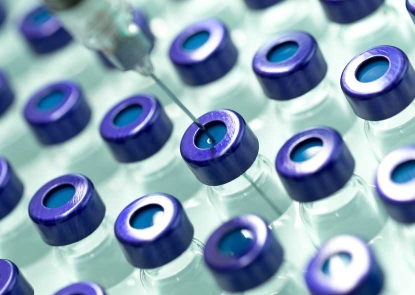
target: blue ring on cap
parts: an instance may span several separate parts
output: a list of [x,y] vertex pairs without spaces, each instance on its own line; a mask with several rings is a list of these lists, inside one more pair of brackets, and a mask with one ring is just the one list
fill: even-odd
[[[185,84],[192,86],[204,85],[217,80],[226,75],[236,64],[238,57],[238,52],[236,47],[232,41],[228,30],[224,24],[220,21],[215,19],[208,19],[196,23],[186,28],[176,37],[171,46],[169,52],[170,58],[177,72]],[[199,46],[193,47],[193,50],[184,49],[185,41],[199,33],[206,33],[209,35],[207,40],[203,40],[205,42]]]
[[182,138],[180,146],[180,151],[183,158],[190,169],[199,181],[207,185],[214,186],[222,185],[236,179],[248,170],[254,162],[258,154],[259,148],[259,142],[257,138],[250,128],[239,114],[230,110],[216,110],[205,114],[199,118],[200,123],[205,126],[218,122],[223,123],[226,127],[226,133],[221,141],[212,147],[203,149],[198,147],[195,142],[198,134],[203,131],[194,123],[189,126]]
[[389,153],[381,162],[378,168],[375,181],[377,192],[385,207],[390,216],[400,223],[409,224],[415,223],[415,179],[411,178],[403,182],[395,182],[392,177],[394,172],[400,166],[405,163],[415,161],[415,146],[408,146],[400,148]]
[[[164,146],[171,136],[173,131],[173,124],[156,97],[152,95],[140,94],[126,99],[114,106],[105,116],[100,125],[100,133],[113,155],[119,162],[128,163],[140,161],[148,158],[154,155]],[[141,108],[141,112],[134,120],[123,126],[117,126],[114,121],[127,110],[133,107],[137,107]]]
[[[367,246],[365,242],[355,237],[346,235],[342,235],[333,238],[326,242],[312,259],[309,263],[305,277],[308,287],[312,294],[319,295],[327,294],[334,295],[357,295],[378,294],[382,289],[384,281],[384,274],[377,262],[371,249]],[[345,272],[340,276],[331,276],[326,274],[323,269],[325,264],[332,256],[340,254],[348,254],[351,258]]]
[[[352,155],[338,132],[328,127],[314,127],[298,133],[289,139],[282,147],[278,153],[275,162],[276,170],[283,184],[291,198],[299,202],[311,202],[326,198],[341,189],[352,177],[355,166],[355,162]],[[293,152],[314,138],[322,142],[319,152],[306,159],[300,161],[296,161],[292,159]]]
[[34,291],[31,285],[30,285],[14,263],[8,260],[0,259],[0,294],[9,295],[34,295]]
[[[344,70],[341,77],[341,87],[356,115],[363,119],[371,121],[378,121],[390,118],[405,109],[413,100],[415,96],[415,87],[413,87],[415,80],[415,72],[406,55],[403,51],[395,47],[386,45],[371,48],[358,55],[350,61]],[[360,82],[356,76],[359,70],[367,61],[380,59],[389,61],[389,67],[385,73],[379,78],[370,82]]]
[[[37,229],[45,243],[52,246],[65,246],[79,241],[85,238],[94,232],[100,225],[104,218],[106,209],[104,204],[94,187],[91,181],[85,176],[78,174],[67,174],[54,179],[42,186],[34,195],[29,205],[29,214]],[[45,199],[58,189],[64,187],[72,186],[75,192],[72,198],[64,204],[55,208],[47,208],[44,204]]]
[[97,284],[92,282],[88,282],[84,281],[86,282],[81,282],[75,283],[65,287],[54,294],[57,295],[77,295],[75,294],[84,295],[106,295],[106,294],[103,288],[102,288]]
[[[244,215],[232,219],[225,223],[215,230],[208,240],[205,247],[204,254],[205,261],[219,286],[224,290],[230,292],[243,292],[256,287],[265,282],[275,274],[283,263],[283,249],[271,232],[266,221],[259,217],[254,215]],[[252,241],[249,249],[241,255],[226,255],[220,250],[220,246],[222,239],[232,232],[243,228],[252,234]]]
[[[301,96],[316,87],[324,78],[327,72],[327,65],[315,39],[310,34],[300,31],[288,31],[277,35],[258,50],[254,57],[252,66],[258,80],[265,94],[272,99],[281,100],[289,100]],[[293,55],[285,60],[278,62],[273,62],[269,60],[269,55],[276,47],[290,43],[294,43],[298,45],[298,49]]]
[[[133,13],[133,20],[135,24],[139,27],[150,42],[151,45],[150,52],[153,50],[155,43],[155,37],[151,31],[149,24],[148,19],[146,15],[142,10],[138,8],[134,8]],[[98,51],[98,55],[103,65],[109,69],[116,69],[116,65],[115,67],[110,60],[102,53]]]
[[415,22],[415,0],[406,0],[406,7],[413,22]]
[[[133,202],[124,209],[118,217],[115,224],[115,234],[129,263],[138,268],[144,269],[148,269],[160,267],[172,261],[181,255],[191,244],[194,234],[194,229],[181,204],[177,199],[170,195],[161,193],[156,193],[143,196]],[[155,223],[139,229],[132,226],[132,221],[135,215],[141,211],[151,206],[156,206],[163,210],[163,216]]]
[[[24,113],[25,118],[39,142],[45,145],[55,145],[66,141],[74,137],[84,130],[91,118],[91,110],[84,97],[82,90],[78,84],[70,81],[63,81],[50,84],[39,90],[31,96],[25,106]],[[50,98],[53,99],[56,93],[56,99],[44,107],[39,104]]]
[[72,41],[72,37],[59,20],[58,18],[51,14],[45,6],[41,5],[28,12],[23,18],[20,24],[20,31],[30,47],[35,53],[40,55],[49,53],[60,49],[64,47]]
[[0,116],[4,114],[11,106],[13,103],[15,99],[15,94],[10,83],[8,78],[5,72],[1,70],[0,71]]
[[24,186],[23,184],[15,173],[14,170],[5,158],[0,157],[0,220],[7,216],[18,204],[22,198],[24,191]]
[[364,18],[371,14],[384,4],[385,0],[319,0],[328,18],[335,23],[346,24],[352,23]]
[[255,10],[262,10],[270,7],[283,1],[285,0],[244,0],[245,5],[250,9]]

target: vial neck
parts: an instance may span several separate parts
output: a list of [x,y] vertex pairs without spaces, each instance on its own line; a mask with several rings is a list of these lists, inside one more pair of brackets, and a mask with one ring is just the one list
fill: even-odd
[[[397,32],[393,29],[399,21],[394,18],[396,14],[393,8],[385,4],[384,4],[371,14],[360,20],[349,24],[338,25],[338,35],[341,41],[342,45],[353,49],[353,54],[356,54],[378,43],[378,40],[388,39],[391,45],[392,44],[400,39],[406,37],[402,36],[405,32]],[[394,35],[389,35],[392,31]],[[384,35],[388,33],[388,36]]]
[[162,148],[155,154],[149,158],[144,160],[129,164],[124,165],[126,174],[136,182],[138,183],[143,182],[156,181],[163,177],[164,173],[159,173],[166,169],[173,169],[178,163],[177,159],[178,159],[177,147],[178,145],[178,140],[174,133],[173,133],[170,138]]
[[[250,13],[255,19],[256,23],[260,25],[259,26],[264,34],[269,35],[282,31],[289,30],[297,27],[296,25],[303,19],[307,16],[308,11],[304,7],[308,7],[312,5],[302,5],[302,1],[296,0],[286,0],[277,3],[272,6],[265,9],[259,10],[251,10]],[[275,17],[276,14],[280,17]]]
[[106,241],[113,238],[111,232],[111,226],[108,220],[104,219],[100,226],[89,236],[75,243],[66,246],[58,247],[57,249],[61,256],[67,259],[72,259],[70,258],[86,255],[95,251],[99,246],[107,244]]
[[233,295],[254,294],[268,295],[279,294],[308,294],[305,287],[302,282],[302,275],[294,266],[287,262],[283,262],[277,272],[269,279],[260,286],[243,293],[236,293]]
[[100,226],[90,235],[78,242],[65,246],[56,248],[56,253],[58,258],[62,263],[68,274],[72,279],[77,281],[82,280],[94,281],[103,286],[105,289],[110,288],[120,283],[134,271],[134,268],[128,264],[113,234],[111,223],[104,219]]
[[332,97],[334,97],[334,88],[327,77],[321,81],[318,85],[308,92],[296,98],[284,101],[278,101],[277,105],[277,109],[281,115],[283,117],[304,116],[304,113],[312,111],[314,107],[315,108],[319,106]]
[[99,183],[109,178],[116,170],[116,163],[112,159],[104,146],[100,137],[93,124],[89,124],[84,130],[74,137],[62,143],[50,147],[49,150],[48,157],[51,156],[51,160],[54,164],[70,173],[82,173],[89,176],[94,183]]
[[234,180],[223,185],[208,187],[208,194],[209,200],[215,208],[219,208],[218,212],[224,220],[243,214],[258,214],[271,222],[277,219],[287,210],[291,203],[291,201],[284,190],[283,190],[278,178],[272,172],[270,163],[263,157],[260,154],[255,161],[245,173]]
[[415,102],[412,102],[411,104],[407,106],[404,110],[392,117],[384,120],[378,121],[366,121],[369,126],[369,127],[374,134],[383,132],[391,130],[396,128],[403,127],[414,120],[415,106]]
[[319,246],[329,239],[339,234],[349,234],[359,236],[369,241],[374,238],[381,230],[386,221],[385,214],[371,193],[366,184],[360,177],[353,175],[345,186],[332,195],[318,201],[300,204],[300,214],[305,224],[308,228],[313,242],[315,246]]
[[257,86],[253,84],[251,74],[247,71],[242,63],[238,62],[231,71],[221,78],[215,81],[205,85],[189,88],[187,97],[194,100],[191,104],[193,104],[192,109],[199,110],[197,115],[201,115],[207,111],[214,109],[227,108],[234,110],[240,113],[244,118],[248,122],[255,118],[263,109],[265,107],[266,101],[259,93]]
[[23,196],[21,200],[20,200],[15,208],[6,216],[0,220],[0,234],[3,239],[7,239],[9,235],[13,235],[15,233],[19,232],[19,228],[21,228],[27,221],[28,223],[27,217],[28,219],[27,212],[28,204],[27,200]]
[[199,240],[194,239],[186,251],[174,260],[159,268],[143,270],[142,275],[142,280],[145,288],[150,291],[154,289],[162,294],[167,294],[167,290],[171,289],[172,284],[177,284],[177,281],[194,280],[198,279],[197,276],[199,271],[197,269],[200,265],[201,260],[203,256],[203,245]]

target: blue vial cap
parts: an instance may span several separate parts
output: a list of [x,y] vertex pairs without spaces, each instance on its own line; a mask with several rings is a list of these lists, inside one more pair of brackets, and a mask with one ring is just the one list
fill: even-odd
[[34,52],[40,55],[49,53],[60,49],[64,47],[72,41],[72,38],[68,31],[67,32],[58,18],[51,14],[46,7],[42,5],[30,10],[23,18],[20,24],[20,32]]
[[115,234],[129,263],[137,268],[146,269],[158,268],[174,260],[187,250],[192,241],[194,233],[194,229],[181,204],[176,198],[170,195],[161,193],[155,193],[141,197],[129,205],[121,212],[116,221],[115,226]]
[[363,241],[358,238],[347,235],[342,235],[333,238],[326,242],[312,259],[308,265],[305,277],[307,285],[311,294],[316,295],[376,295],[380,293],[383,287],[384,281],[384,275],[382,270],[378,264],[370,247]]
[[224,290],[230,292],[242,292],[247,291],[260,285],[276,274],[283,262],[283,249],[268,227],[268,223],[258,216],[252,215],[244,215],[232,219],[228,221],[215,230],[208,240],[205,247],[204,254],[205,261],[219,286]]
[[415,0],[406,0],[406,7],[413,22],[415,22]]
[[310,34],[299,31],[288,31],[277,35],[258,50],[253,59],[253,69],[260,84],[265,94],[272,99],[281,100],[289,100],[301,96],[316,87],[324,78],[327,72],[327,65],[315,39]]
[[91,118],[91,110],[84,97],[83,92],[80,86],[74,82],[68,81],[63,81],[54,83],[48,85],[34,93],[29,99],[24,108],[24,116],[29,125],[39,142],[45,145],[55,145],[66,141],[74,137],[84,130]]
[[385,0],[319,0],[328,18],[335,23],[346,24],[352,23],[364,18],[372,13],[384,4]]
[[120,102],[112,108],[105,116],[101,123],[100,132],[102,137],[110,149],[113,155],[119,162],[128,163],[144,160],[154,155],[162,148],[172,135],[173,125],[160,103],[153,95],[141,94],[126,99]]
[[196,23],[186,28],[176,37],[171,46],[169,52],[170,58],[177,72],[185,84],[192,86],[204,85],[217,80],[226,75],[236,64],[238,57],[238,51],[231,39],[229,32],[224,23],[215,19],[208,19]]
[[12,167],[4,157],[0,157],[0,220],[7,216],[18,204],[22,197],[24,192],[24,188],[23,184],[15,173]]
[[[150,51],[151,52],[154,47],[155,41],[155,37],[151,31],[149,24],[148,19],[146,15],[141,9],[135,8],[134,7],[133,16],[135,24],[141,29],[141,30],[150,42],[151,46]],[[99,57],[104,66],[108,68],[109,69],[116,69],[116,68],[109,59],[107,59],[103,53],[99,52],[98,53]]]
[[[255,10],[260,10],[268,8],[276,4],[280,3],[284,0],[244,0],[245,5],[250,9]],[[286,1],[288,0],[285,0]]]
[[5,72],[1,70],[0,71],[0,116],[4,114],[10,107],[13,103],[15,99],[15,94],[10,83],[8,78]]
[[185,132],[182,138],[180,146],[181,155],[192,172],[201,183],[212,186],[222,185],[236,179],[248,170],[254,162],[258,154],[259,148],[259,142],[257,138],[245,121],[238,113],[230,110],[216,110],[205,114],[199,118],[200,123],[210,132],[215,139],[214,143],[207,137],[206,133],[193,123]]
[[31,285],[30,285],[14,263],[8,260],[0,259],[0,294],[5,295],[34,295],[34,291]]
[[54,179],[42,186],[34,195],[29,205],[29,215],[45,243],[54,246],[65,246],[79,241],[85,238],[94,232],[99,226],[104,218],[106,209],[104,204],[94,187],[91,181],[85,176],[78,174],[69,174]]
[[400,223],[409,224],[415,223],[415,146],[406,146],[393,151],[386,156],[381,162],[378,168],[375,181],[377,193],[385,206],[388,213],[392,218]]
[[314,127],[298,133],[289,139],[282,147],[277,155],[275,163],[276,170],[283,184],[291,198],[299,202],[311,202],[326,198],[341,189],[351,179],[355,166],[355,162],[351,153],[339,133],[333,129],[326,127]]
[[55,295],[106,295],[106,294],[103,288],[97,284],[92,282],[78,282],[65,287],[54,294]]
[[413,100],[415,96],[415,72],[406,55],[403,51],[395,47],[386,45],[371,48],[358,55],[350,61],[344,70],[341,77],[341,86],[344,93],[356,115],[363,119],[371,121],[378,121],[387,119],[394,116],[406,108]]
[[0,29],[5,22],[7,14],[6,11],[5,7],[2,0],[1,2],[0,0]]

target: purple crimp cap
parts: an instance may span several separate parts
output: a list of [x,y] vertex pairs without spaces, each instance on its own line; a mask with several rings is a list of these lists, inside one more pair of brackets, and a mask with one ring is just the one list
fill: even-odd
[[[252,66],[258,80],[265,94],[272,99],[281,100],[289,100],[301,96],[316,87],[324,78],[327,72],[327,65],[315,39],[310,34],[299,31],[288,31],[277,35],[258,50],[254,57]],[[297,48],[294,54],[286,55],[276,61],[271,58],[272,53],[280,49],[282,52],[288,45],[292,48]]]
[[[94,232],[99,226],[104,218],[106,209],[104,204],[94,187],[91,181],[85,176],[78,174],[68,174],[49,181],[36,192],[29,205],[29,215],[34,223],[44,242],[52,246],[65,246],[79,241],[85,238]],[[55,198],[54,203],[48,206],[48,203],[51,198]]]
[[217,80],[226,75],[236,64],[238,57],[238,51],[231,39],[229,32],[225,25],[221,21],[214,19],[207,19],[196,23],[186,28],[176,37],[171,46],[169,52],[170,58],[177,72],[185,84],[192,86],[204,85]]
[[285,0],[244,0],[245,5],[250,9],[255,10],[260,10],[268,8],[274,5],[283,1]]
[[20,201],[22,197],[24,192],[24,188],[23,184],[15,173],[14,170],[5,158],[0,157],[0,220],[7,216],[17,205]]
[[[141,197],[129,205],[121,212],[116,221],[115,226],[115,234],[129,263],[138,268],[145,269],[150,269],[160,267],[172,261],[181,255],[191,244],[194,234],[194,229],[181,204],[176,198],[170,195],[161,193],[155,193]],[[159,217],[155,217],[157,213]]]
[[[415,94],[415,87],[413,87],[415,80],[415,73],[405,53],[396,47],[384,45],[371,48],[353,58],[346,67],[343,72],[341,78],[341,87],[356,115],[363,119],[371,121],[378,121],[387,119],[397,114],[403,110],[414,100]],[[378,78],[369,82],[362,82],[357,78],[359,70],[367,64],[373,62],[382,61],[390,64],[384,74]]]
[[78,135],[88,124],[91,118],[91,110],[84,97],[82,90],[79,85],[74,82],[68,81],[63,81],[50,84],[33,94],[25,105],[24,114],[26,120],[39,142],[45,145],[55,145],[66,141]]
[[[224,290],[230,292],[242,292],[247,291],[260,285],[275,275],[282,264],[284,254],[281,246],[268,227],[268,223],[258,216],[252,215],[244,215],[235,218],[225,223],[215,230],[208,240],[205,247],[204,254],[205,261],[219,286]],[[241,231],[244,231],[248,233],[249,238],[244,237]]]
[[101,288],[98,284],[91,282],[78,282],[65,287],[54,294],[57,295],[106,295],[106,294],[103,288]]
[[113,155],[119,162],[128,163],[144,160],[154,155],[162,148],[172,135],[173,125],[170,119],[157,99],[152,95],[140,94],[135,96],[125,99],[113,107],[105,116],[101,123],[100,130],[101,135],[111,151]]
[[339,133],[333,129],[326,127],[314,127],[298,133],[289,139],[282,147],[277,155],[275,163],[276,170],[283,184],[291,198],[299,202],[311,202],[326,198],[341,189],[349,180],[352,176],[355,166],[354,158]]
[[29,45],[36,54],[46,54],[60,49],[64,47],[72,41],[72,37],[69,33],[63,26],[59,19],[50,13],[44,5],[35,8],[28,12],[23,18],[20,24],[20,31]]
[[[150,42],[151,46],[150,51],[154,48],[155,41],[155,37],[151,31],[149,24],[148,19],[146,15],[141,9],[135,8],[133,12],[134,21],[137,26],[139,27]],[[98,52],[99,57],[104,65],[108,68],[111,69],[116,69],[116,68],[111,62],[111,61],[106,58],[105,55],[100,52]]]
[[5,72],[1,70],[0,71],[0,116],[4,114],[14,102],[15,96],[14,92],[7,76]]
[[335,23],[346,24],[352,23],[364,18],[372,13],[384,4],[385,0],[319,0],[328,18]]
[[415,176],[414,172],[415,160],[415,146],[406,146],[393,151],[386,156],[381,162],[378,168],[376,176],[376,190],[386,209],[391,217],[400,223],[409,224],[415,223]]
[[406,0],[406,7],[410,15],[413,22],[415,22],[415,0]]
[[216,110],[205,114],[199,118],[200,123],[202,124],[210,131],[210,126],[217,124],[222,124],[226,129],[222,139],[218,140],[213,147],[207,148],[201,148],[196,144],[196,140],[199,134],[203,134],[203,131],[194,123],[186,130],[181,141],[180,147],[181,155],[192,172],[201,183],[211,186],[216,186],[225,184],[239,177],[249,169],[257,157],[259,149],[259,142],[257,138],[245,121],[238,113],[230,110]]
[[[376,295],[382,290],[384,281],[384,275],[382,270],[378,264],[370,247],[363,241],[355,237],[346,235],[342,235],[333,238],[325,243],[309,263],[305,277],[308,288],[313,295]],[[330,259],[333,258],[344,260],[345,268],[338,272],[330,269]]]
[[8,260],[0,259],[0,294],[7,295],[34,295],[34,291],[31,285],[30,285],[14,263]]

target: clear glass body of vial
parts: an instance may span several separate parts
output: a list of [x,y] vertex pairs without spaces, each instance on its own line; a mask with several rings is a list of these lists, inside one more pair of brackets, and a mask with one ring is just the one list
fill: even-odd
[[[413,49],[411,41],[414,37],[414,33],[406,21],[401,21],[400,15],[394,7],[384,4],[374,12],[368,16],[358,21],[344,25],[332,25],[336,27],[332,33],[337,39],[338,46],[345,47],[349,52],[343,57],[345,58],[343,66],[355,55],[367,49],[377,45],[392,45],[401,49],[409,55]],[[335,55],[339,58],[339,53]],[[335,50],[331,52],[334,54]]]
[[124,187],[126,191],[125,195],[114,198],[103,194],[103,198],[109,210],[119,213],[126,206],[137,198],[150,193],[159,192],[169,193],[183,202],[193,197],[196,193],[202,187],[201,183],[197,181],[180,156],[179,143],[174,132],[161,150],[154,155],[147,159],[133,163],[126,164],[122,163],[120,171],[115,177],[119,179],[114,182],[119,186]]
[[8,110],[0,116],[0,132],[1,136],[0,145],[0,153],[8,159],[14,166],[19,167],[29,164],[39,156],[41,149],[39,145],[34,138],[29,129],[26,125],[20,113],[21,103],[16,99]]
[[256,92],[257,88],[255,85],[249,70],[239,61],[226,75],[210,83],[204,85],[188,87],[185,91],[186,102],[196,110],[195,115],[200,116],[209,111],[222,108],[230,109],[239,113],[248,122],[252,120],[260,114],[265,108],[267,100]]
[[58,274],[58,267],[54,262],[51,248],[42,241],[34,226],[30,221],[27,210],[28,206],[28,196],[23,196],[17,206],[4,218],[0,222],[0,232],[1,236],[0,243],[0,257],[11,260],[19,267],[39,294],[49,294],[59,288],[64,282],[64,278]]
[[375,239],[381,232],[385,225],[387,219],[385,213],[366,185],[363,179],[354,174],[346,185],[334,194],[321,200],[313,202],[300,204],[300,214],[306,228],[316,248],[331,238],[337,235],[342,234],[356,235],[367,241]]
[[328,22],[319,4],[314,0],[285,0],[265,9],[259,10],[250,10],[246,17],[245,27],[249,39],[253,39],[257,41],[248,44],[251,57],[254,52],[258,49],[261,44],[265,42],[277,33],[292,30],[300,30],[312,34],[319,44],[323,52],[325,51],[326,33]]
[[7,46],[0,46],[0,68],[6,71],[11,78],[12,81],[21,81],[21,83],[33,83],[27,79],[23,78],[28,71],[35,62],[36,64],[36,59],[29,50],[28,46],[27,46],[19,35],[19,33],[16,28],[9,23],[6,22],[0,29],[0,40],[1,44],[7,44]]
[[54,250],[58,262],[67,275],[69,280],[73,282],[84,280],[92,281],[98,283],[112,295],[119,294],[131,295],[140,293],[140,285],[138,281],[139,277],[138,272],[126,261],[124,256],[113,233],[113,229],[110,221],[104,219],[100,226],[90,235],[78,242],[66,246],[56,247]]
[[245,9],[243,5],[242,1],[224,0],[201,1],[193,0],[167,0],[166,14],[168,25],[172,27],[172,33],[174,35],[187,26],[197,21],[208,18],[216,18],[224,22],[230,30],[232,30],[240,25],[243,19]]
[[276,274],[263,284],[253,289],[249,290],[245,292],[232,293],[224,292],[223,295],[273,295],[277,294],[292,295],[304,295],[309,294],[303,282],[302,274],[294,267],[290,263],[284,262]]
[[[100,85],[100,84],[104,79],[106,71],[100,63],[98,59],[92,51],[86,48],[74,40],[62,48],[46,54],[36,56],[37,63],[31,68],[28,79],[34,82],[35,87],[40,87],[45,84],[57,81],[70,79],[79,83],[85,91],[89,99],[96,99],[92,94]],[[101,101],[103,98],[99,98]]]
[[391,118],[379,121],[365,121],[364,127],[368,140],[373,151],[378,160],[380,160],[387,154],[396,148],[415,143],[415,120],[414,116],[415,108],[415,102],[413,102],[399,113]]
[[333,128],[342,134],[346,134],[356,122],[356,117],[345,99],[343,98],[329,79],[326,77],[313,89],[299,97],[285,101],[278,101],[276,104],[276,111],[278,116],[284,125],[284,130],[288,137],[293,135],[307,128],[318,126],[328,126]]
[[221,293],[207,270],[203,260],[203,251],[204,245],[199,241],[194,239],[189,247],[184,253],[174,260],[167,264],[159,268],[153,269],[141,270],[141,280],[144,287],[147,292],[146,294],[153,295],[176,294],[185,295],[192,295],[196,294],[205,295],[219,295]]
[[45,147],[45,156],[49,158],[56,166],[62,169],[67,173],[80,173],[84,174],[92,180],[93,182],[98,184],[110,178],[116,170],[117,165],[110,155],[109,152],[104,145],[95,126],[97,126],[91,117],[91,121],[87,127],[76,136],[62,143]]
[[291,200],[287,195],[278,179],[273,172],[270,164],[268,160],[259,154],[257,158],[247,171],[236,179],[226,184],[218,186],[211,186],[207,187],[209,201],[223,220],[224,221],[236,216],[243,214],[256,214],[263,217],[270,222],[277,219],[288,209],[291,204]]

